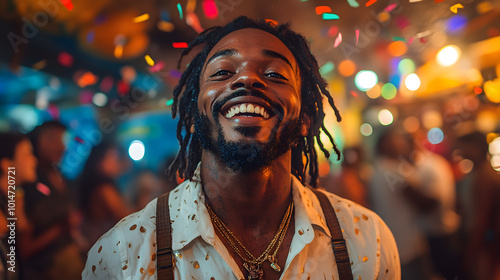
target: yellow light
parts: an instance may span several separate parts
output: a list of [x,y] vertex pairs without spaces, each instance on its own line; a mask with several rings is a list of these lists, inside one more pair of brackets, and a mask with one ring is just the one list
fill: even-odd
[[367,96],[372,99],[374,99],[378,98],[381,94],[381,88],[379,84],[376,84],[375,86],[366,92]]
[[493,157],[492,155],[490,162],[491,162],[491,166],[492,166],[494,170],[499,171],[500,171],[500,155],[494,155]]
[[489,101],[493,102],[494,103],[500,103],[500,79],[496,78],[498,79],[487,81],[485,82],[483,86],[484,92]]
[[344,60],[339,64],[338,69],[339,72],[342,76],[347,77],[353,75],[356,70],[356,66],[354,62],[350,60]]
[[405,79],[405,82],[404,82],[407,89],[408,89],[411,91],[415,91],[420,87],[421,83],[420,79],[415,73],[411,73],[413,74],[409,74]]
[[449,45],[440,49],[437,55],[436,56],[437,63],[442,66],[445,67],[451,66],[457,62],[461,55],[461,51],[460,48],[454,45]]
[[175,27],[171,22],[165,21],[162,20],[157,23],[157,28],[162,31],[167,32],[172,32],[175,28]]
[[442,115],[439,111],[435,110],[431,110],[424,112],[422,116],[422,121],[423,125],[426,129],[430,129],[434,127],[441,127],[443,123],[442,119]]
[[380,111],[378,115],[378,119],[381,124],[386,126],[392,124],[393,120],[393,116],[391,112],[389,110],[385,109],[384,109]]
[[134,18],[133,21],[135,23],[137,23],[145,21],[149,19],[150,17],[151,16],[147,13],[146,13],[144,14],[143,14]]
[[123,45],[116,45],[114,51],[114,56],[119,59],[122,58],[123,52]]

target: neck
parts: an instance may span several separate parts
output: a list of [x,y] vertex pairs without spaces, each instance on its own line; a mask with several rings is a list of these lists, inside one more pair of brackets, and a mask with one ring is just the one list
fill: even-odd
[[291,193],[291,151],[288,152],[273,161],[271,165],[260,170],[252,172],[248,172],[234,171],[230,169],[213,154],[203,149],[201,164],[201,176],[207,203],[211,206],[214,211],[224,222],[230,228],[250,228],[268,227],[269,223],[275,224],[279,224],[292,198]]

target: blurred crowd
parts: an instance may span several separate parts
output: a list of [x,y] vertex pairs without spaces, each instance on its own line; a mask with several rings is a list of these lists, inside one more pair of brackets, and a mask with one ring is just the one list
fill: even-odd
[[[470,172],[463,174],[457,171],[457,163],[448,155],[441,155],[429,149],[424,137],[418,133],[411,135],[395,130],[389,130],[379,137],[371,157],[365,147],[351,147],[343,150],[344,159],[340,170],[322,178],[320,185],[328,190],[371,209],[381,216],[393,233],[400,252],[403,280],[448,279],[500,279],[500,175],[492,167],[488,158],[488,144],[484,135],[475,132],[459,137],[450,149],[455,157],[470,160]],[[0,133],[0,237],[1,279],[80,279],[86,258],[86,253],[99,237],[126,215],[142,208],[155,197],[174,188],[180,180],[167,178],[164,172],[172,159],[166,159],[159,171],[141,171],[126,190],[118,187],[118,178],[130,170],[131,166],[119,145],[111,141],[103,141],[93,148],[78,179],[70,182],[59,172],[58,165],[66,149],[62,138],[67,128],[58,122],[50,121],[39,126],[26,135],[14,133]],[[16,273],[6,273],[10,251],[8,220],[10,216],[8,209],[12,193],[8,183],[9,167],[15,167]]]

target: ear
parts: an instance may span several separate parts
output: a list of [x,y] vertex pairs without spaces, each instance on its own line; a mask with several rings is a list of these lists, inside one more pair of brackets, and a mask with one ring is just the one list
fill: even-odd
[[302,123],[301,130],[300,132],[301,136],[306,137],[308,134],[311,127],[311,118],[308,114],[304,113],[303,113],[301,117],[302,119]]

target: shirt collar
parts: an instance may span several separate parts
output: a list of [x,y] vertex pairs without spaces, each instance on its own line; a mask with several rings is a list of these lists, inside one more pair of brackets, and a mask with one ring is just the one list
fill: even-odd
[[[216,241],[215,231],[210,219],[205,203],[205,198],[201,183],[200,170],[200,164],[199,164],[192,179],[187,180],[174,189],[170,194],[169,201],[170,215],[172,223],[172,250],[180,250],[186,246],[196,238],[201,237],[204,241],[213,246]],[[323,213],[318,200],[312,191],[303,185],[295,176],[291,175],[292,181],[292,192],[295,209],[295,225],[297,237],[305,244],[310,243],[314,237],[314,231],[313,226],[317,226],[326,234],[330,237],[330,233],[325,223]]]

